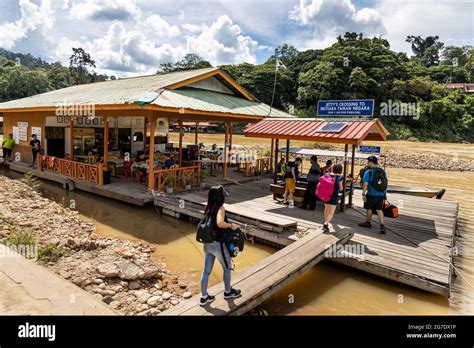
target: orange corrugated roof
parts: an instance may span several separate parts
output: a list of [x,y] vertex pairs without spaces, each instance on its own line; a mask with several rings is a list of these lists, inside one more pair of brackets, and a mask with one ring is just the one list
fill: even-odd
[[[312,119],[266,119],[253,124],[249,125],[244,129],[244,134],[249,137],[315,141],[354,144],[358,144],[364,140],[376,140],[385,141],[389,133],[378,119],[348,119],[334,120]],[[339,132],[322,132],[318,130],[328,124],[334,123],[347,123],[346,127]]]

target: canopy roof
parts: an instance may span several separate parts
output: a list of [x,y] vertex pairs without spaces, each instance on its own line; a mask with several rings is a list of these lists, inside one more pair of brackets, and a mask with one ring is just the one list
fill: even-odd
[[[310,155],[308,156],[314,155],[318,156],[337,157],[345,157],[346,153],[343,151],[334,150],[312,149],[303,148],[295,147],[290,147],[288,152],[292,154],[299,155]],[[374,155],[382,157],[386,157],[379,153],[375,153],[357,152],[357,150],[354,154],[354,158],[365,159],[370,155]],[[286,147],[281,147],[279,150],[280,153],[286,153]]]
[[[253,124],[249,125],[245,128],[244,133],[247,137],[300,140],[335,143],[354,144],[359,144],[364,140],[385,141],[389,133],[378,119],[320,119],[276,118],[272,119],[268,118]],[[323,127],[329,127],[330,130],[334,125],[336,129],[340,126],[340,131],[324,131]]]
[[0,103],[0,112],[47,111],[54,111],[58,106],[79,105],[94,105],[97,110],[143,109],[186,114],[196,113],[203,115],[210,113],[217,115],[243,116],[249,119],[258,120],[268,116],[273,117],[292,117],[291,115],[279,110],[260,102],[226,73],[219,68],[200,69],[106,81],[69,87],[21,99]]

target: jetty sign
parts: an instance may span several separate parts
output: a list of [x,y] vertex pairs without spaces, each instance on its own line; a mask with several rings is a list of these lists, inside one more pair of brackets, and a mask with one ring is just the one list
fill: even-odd
[[374,110],[374,99],[367,99],[365,100],[319,100],[317,107],[317,116],[361,116],[372,117]]
[[380,153],[381,151],[381,147],[379,146],[364,146],[360,145],[359,148],[359,152],[368,153]]

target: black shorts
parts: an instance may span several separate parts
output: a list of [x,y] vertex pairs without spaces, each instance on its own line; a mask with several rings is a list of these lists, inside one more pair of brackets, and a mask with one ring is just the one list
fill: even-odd
[[12,149],[4,148],[3,149],[3,156],[4,158],[8,157],[10,158],[12,153]]
[[364,207],[365,209],[378,210],[383,210],[384,198],[384,196],[375,196],[367,195],[366,198],[366,202],[364,202]]

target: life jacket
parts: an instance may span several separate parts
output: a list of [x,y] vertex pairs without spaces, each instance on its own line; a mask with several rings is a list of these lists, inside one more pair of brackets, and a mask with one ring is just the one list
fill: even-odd
[[320,178],[316,189],[316,194],[322,201],[326,203],[330,201],[334,193],[334,189],[336,184],[336,181],[334,177],[329,174],[326,174]]

